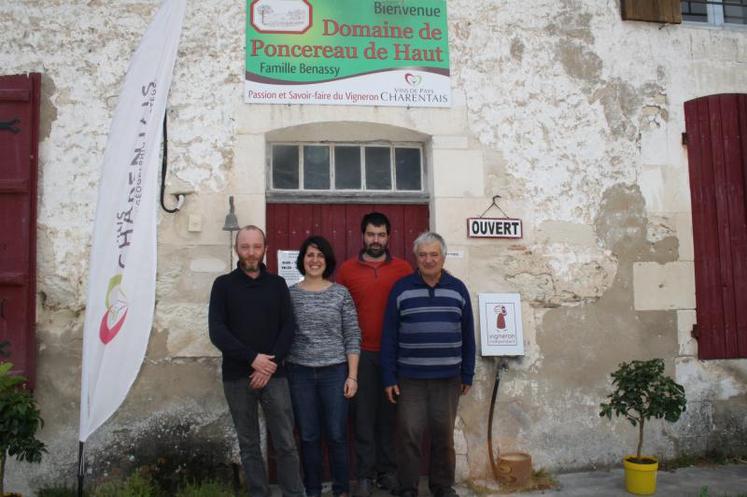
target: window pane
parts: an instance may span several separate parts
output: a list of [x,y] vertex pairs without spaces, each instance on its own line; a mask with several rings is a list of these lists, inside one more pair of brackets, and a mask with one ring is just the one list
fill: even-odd
[[396,178],[396,190],[421,190],[421,164],[420,149],[412,148],[395,148]]
[[724,19],[726,23],[741,24],[747,24],[747,7],[740,6],[734,5],[730,5],[724,4]]
[[326,190],[330,188],[330,166],[329,147],[325,146],[303,146],[304,160],[304,189]]
[[274,145],[272,149],[272,170],[273,188],[282,189],[299,189],[299,159],[298,146],[290,145]]
[[683,20],[698,22],[708,22],[707,9],[707,4],[702,0],[693,0],[691,1],[681,1],[682,16]]
[[361,189],[360,147],[354,146],[336,146],[334,150],[335,156],[335,189]]
[[365,152],[366,189],[371,190],[391,190],[391,176],[390,147],[366,147]]

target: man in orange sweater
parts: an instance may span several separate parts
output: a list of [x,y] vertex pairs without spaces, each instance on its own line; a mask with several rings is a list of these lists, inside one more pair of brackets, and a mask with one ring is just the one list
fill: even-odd
[[390,221],[383,213],[371,212],[363,217],[361,224],[363,247],[359,255],[344,262],[338,274],[337,282],[348,288],[355,303],[362,335],[361,351],[358,376],[359,386],[354,402],[355,422],[355,444],[358,482],[354,497],[370,497],[375,482],[381,488],[393,491],[398,487],[393,439],[394,415],[395,406],[387,401],[380,375],[379,355],[383,321],[388,296],[392,287],[397,280],[414,272],[408,262],[391,256],[387,248],[391,231]]

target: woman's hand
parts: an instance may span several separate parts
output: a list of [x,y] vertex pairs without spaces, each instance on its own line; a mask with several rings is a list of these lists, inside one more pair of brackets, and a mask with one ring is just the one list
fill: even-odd
[[344,397],[349,399],[353,397],[356,393],[358,388],[358,383],[356,378],[348,377],[345,382],[344,387]]

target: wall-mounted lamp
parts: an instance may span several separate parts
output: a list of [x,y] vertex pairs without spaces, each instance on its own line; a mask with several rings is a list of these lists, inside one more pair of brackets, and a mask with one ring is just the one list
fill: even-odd
[[234,201],[234,197],[229,195],[229,211],[225,218],[224,225],[222,228],[223,231],[227,231],[229,235],[229,256],[230,262],[229,271],[233,271],[233,254],[234,246],[233,233],[240,230],[240,228],[237,217],[235,214]]

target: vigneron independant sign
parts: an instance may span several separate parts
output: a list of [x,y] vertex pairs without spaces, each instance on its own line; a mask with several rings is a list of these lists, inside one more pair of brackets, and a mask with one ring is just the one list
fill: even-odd
[[481,335],[481,355],[486,356],[519,356],[524,354],[523,326],[520,294],[486,293],[480,293],[478,297]]
[[285,104],[318,104],[421,107],[449,107],[451,99],[446,0],[263,0],[251,0],[247,2],[245,99],[246,103]]
[[523,237],[523,228],[521,219],[505,218],[467,218],[467,225],[468,237],[473,238],[492,238],[519,239]]

